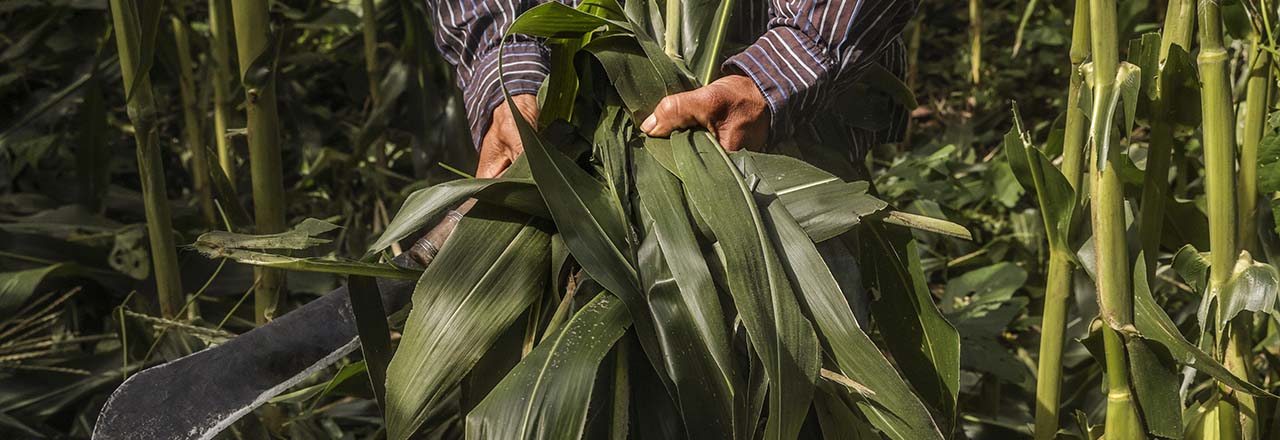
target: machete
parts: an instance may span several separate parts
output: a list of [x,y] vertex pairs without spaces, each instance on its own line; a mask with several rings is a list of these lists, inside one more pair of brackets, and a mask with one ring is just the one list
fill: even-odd
[[[97,440],[134,439],[210,439],[259,406],[359,348],[361,342],[345,285],[272,321],[221,344],[145,370],[130,377],[114,391],[100,412],[91,438]],[[429,264],[472,202],[449,214],[408,251],[392,260],[397,265],[422,268]],[[377,283],[387,311],[398,311],[409,303],[415,286],[411,281],[379,279]]]

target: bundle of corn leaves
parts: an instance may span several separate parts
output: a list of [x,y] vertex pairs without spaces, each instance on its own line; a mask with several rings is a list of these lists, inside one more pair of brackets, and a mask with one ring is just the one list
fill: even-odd
[[[554,67],[542,100],[543,112],[559,119],[540,132],[514,110],[526,153],[501,178],[455,180],[414,192],[370,251],[377,252],[411,235],[466,199],[479,200],[419,279],[398,348],[387,369],[385,413],[389,438],[407,438],[416,433],[453,436],[462,428],[468,438],[601,438],[605,435],[674,438],[784,438],[882,433],[894,439],[938,438],[953,429],[959,358],[959,337],[938,311],[928,293],[907,224],[965,235],[956,225],[891,212],[860,182],[846,182],[827,171],[791,157],[747,152],[726,153],[705,130],[678,132],[669,139],[646,138],[636,127],[663,96],[693,88],[698,82],[681,62],[665,55],[643,14],[607,1],[588,1],[576,9],[552,2],[527,11],[509,31],[548,38]],[[877,294],[870,313],[901,373],[860,327],[851,305],[868,292]],[[791,147],[810,160],[849,148],[836,137],[808,136]],[[719,46],[723,23],[709,27],[707,40]],[[685,54],[695,67],[716,54]]]

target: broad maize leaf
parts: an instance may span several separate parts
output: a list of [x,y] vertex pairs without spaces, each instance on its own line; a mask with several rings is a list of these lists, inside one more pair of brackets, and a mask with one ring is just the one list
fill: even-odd
[[1154,437],[1174,439],[1182,438],[1182,424],[1181,399],[1177,387],[1171,385],[1178,383],[1179,379],[1175,364],[1164,347],[1155,342],[1140,338],[1129,338],[1124,344],[1131,366],[1129,372],[1144,424],[1148,433]]
[[558,2],[547,2],[534,7],[524,12],[511,25],[507,31],[507,35],[518,34],[549,38],[579,38],[584,34],[599,29],[611,26],[626,31],[631,31],[631,24],[623,21],[612,20],[577,9]]
[[[463,179],[446,182],[416,191],[409,196],[381,235],[369,246],[368,254],[376,253],[409,236],[422,230],[428,223],[448,210],[456,207],[469,198],[475,197],[506,206],[534,215],[549,217],[532,180],[527,178],[528,170],[524,160],[517,160],[506,173],[508,177],[493,179]],[[513,177],[524,173],[526,178]]]
[[[857,408],[872,425],[893,439],[905,440],[943,438],[941,433],[926,408],[876,346],[860,328],[844,295],[818,250],[797,221],[787,212],[769,184],[762,181],[758,189],[761,198],[764,223],[774,245],[781,250],[783,266],[817,326],[822,340],[826,342],[841,372],[849,378],[868,387],[873,394],[857,404]],[[749,161],[746,169],[753,168]]]
[[693,230],[680,183],[644,150],[636,150],[636,188],[638,192],[640,217],[648,230],[639,250],[639,268],[664,351],[668,370],[675,385],[687,431],[696,438],[728,438],[733,432],[734,373],[726,323],[716,287]]
[[558,333],[543,341],[510,372],[466,418],[466,438],[475,440],[548,439],[581,439],[600,362],[629,327],[630,321],[626,306],[612,294],[600,293],[565,323]]
[[869,224],[865,233],[859,234],[860,260],[864,265],[864,278],[877,298],[872,304],[872,311],[887,343],[887,348],[903,371],[905,377],[925,403],[933,406],[941,418],[936,420],[942,432],[951,432],[956,418],[956,400],[959,389],[960,341],[959,333],[941,314],[927,288],[918,253],[918,245],[905,229]]
[[1169,352],[1176,361],[1196,369],[1237,390],[1257,396],[1275,397],[1261,388],[1237,377],[1211,356],[1186,340],[1177,327],[1152,296],[1146,275],[1144,258],[1138,258],[1134,274],[1134,323],[1140,337],[1160,344]]
[[760,356],[769,380],[769,417],[765,433],[765,439],[795,438],[810,407],[820,363],[818,341],[809,320],[803,316],[779,258],[770,240],[751,190],[726,153],[712,141],[707,133],[686,131],[674,134],[672,138],[675,159],[692,205],[708,224],[720,246],[729,290],[744,325],[755,349]]
[[550,235],[537,219],[527,217],[523,220],[497,208],[479,203],[460,223],[437,257],[423,274],[415,289],[412,307],[399,348],[388,366],[386,419],[388,438],[408,439],[426,420],[430,412],[452,388],[456,386],[493,343],[544,290],[549,263]]
[[815,242],[821,242],[844,233],[860,223],[861,219],[884,209],[888,204],[868,194],[869,184],[865,182],[844,182],[835,176],[800,160],[786,156],[744,152],[738,152],[731,155],[738,167],[745,173],[744,164],[751,161],[754,173],[772,188],[789,213]]
[[630,236],[630,227],[623,215],[620,202],[609,187],[593,177],[562,153],[547,147],[534,129],[516,108],[514,102],[508,96],[507,103],[511,109],[524,146],[530,169],[551,215],[570,252],[587,273],[607,290],[623,300],[631,314],[638,338],[648,358],[666,385],[670,379],[661,361],[663,357],[654,329],[653,318],[640,288],[638,275],[633,262],[635,253]]

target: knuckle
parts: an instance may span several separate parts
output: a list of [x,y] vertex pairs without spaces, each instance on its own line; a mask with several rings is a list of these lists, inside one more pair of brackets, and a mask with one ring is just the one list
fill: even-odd
[[670,116],[679,112],[680,106],[679,99],[675,96],[669,96],[662,99],[659,103],[657,108],[657,112],[661,117]]

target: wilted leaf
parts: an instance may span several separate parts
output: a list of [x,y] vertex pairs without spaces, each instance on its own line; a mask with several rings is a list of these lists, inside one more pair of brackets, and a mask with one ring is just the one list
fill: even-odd
[[328,243],[332,240],[316,237],[340,228],[339,226],[312,218],[308,218],[290,230],[285,232],[273,234],[253,235],[227,232],[223,231],[211,231],[201,235],[196,241],[195,246],[210,249],[301,250]]
[[150,275],[151,260],[146,241],[146,230],[144,225],[134,225],[118,233],[114,237],[113,247],[107,261],[110,267],[136,280],[146,279]]

